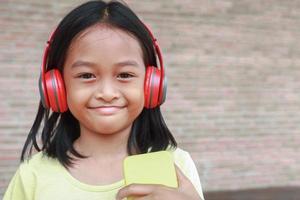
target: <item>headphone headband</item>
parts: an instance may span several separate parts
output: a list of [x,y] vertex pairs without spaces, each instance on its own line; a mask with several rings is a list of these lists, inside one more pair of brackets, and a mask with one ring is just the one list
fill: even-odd
[[158,44],[158,42],[156,38],[154,36],[150,29],[146,24],[142,22],[142,23],[147,30],[150,35],[151,38],[153,42],[154,48],[155,46],[155,50],[159,59],[160,66],[161,70],[161,74],[163,78],[164,76],[164,69],[162,55],[160,48]]
[[41,75],[42,73],[42,79],[45,80],[46,65],[47,63],[48,57],[50,46],[56,31],[56,28],[50,35],[48,40],[46,44],[46,46],[44,52],[42,64]]
[[[162,76],[163,78],[164,76],[164,70],[162,54],[159,46],[158,43],[157,39],[156,39],[151,31],[147,25],[141,21],[141,22],[147,30],[151,38],[157,54],[159,60]],[[50,35],[46,44],[46,46],[44,52],[42,64],[42,70],[41,68],[42,75],[44,75],[46,71],[46,65],[48,58],[49,50],[55,34],[57,29],[55,29]]]
[[[51,34],[46,44],[44,52],[42,64],[41,73],[39,80],[39,89],[42,103],[45,108],[50,108],[56,112],[64,112],[68,109],[66,97],[66,93],[62,76],[58,69],[52,69],[47,71],[48,54],[51,47],[52,42],[57,29],[55,29]],[[146,71],[144,84],[145,106],[147,108],[154,108],[160,105],[165,101],[166,95],[167,85],[167,81],[165,75],[162,56],[161,51],[156,38],[153,35],[149,28],[142,22],[141,23],[143,24],[150,36],[154,47],[155,53],[155,58],[158,57],[159,61],[160,68],[157,66],[147,66]]]

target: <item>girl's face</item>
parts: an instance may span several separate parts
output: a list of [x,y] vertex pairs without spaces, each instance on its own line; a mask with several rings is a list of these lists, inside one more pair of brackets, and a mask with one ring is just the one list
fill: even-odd
[[111,134],[119,132],[128,128],[141,112],[144,106],[144,87],[145,65],[143,61],[143,57],[142,50],[138,42],[134,37],[119,29],[110,27],[103,25],[97,25],[87,29],[73,40],[68,50],[65,62],[63,75],[66,89],[68,107],[72,114],[79,120],[81,131],[85,130],[101,134]]

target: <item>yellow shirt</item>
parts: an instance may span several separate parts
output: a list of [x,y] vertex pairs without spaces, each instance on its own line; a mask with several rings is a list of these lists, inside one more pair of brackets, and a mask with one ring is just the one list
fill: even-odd
[[[85,199],[94,200],[114,200],[118,191],[125,186],[124,179],[108,185],[91,185],[83,183],[76,179],[55,159],[44,156],[42,151],[34,155],[33,155],[31,159],[22,163],[21,164],[13,177],[4,195],[4,200],[81,200]],[[189,153],[177,147],[176,151],[172,150],[174,161],[181,170],[189,179],[193,184],[201,197],[204,200],[202,189],[198,173],[195,165]]]

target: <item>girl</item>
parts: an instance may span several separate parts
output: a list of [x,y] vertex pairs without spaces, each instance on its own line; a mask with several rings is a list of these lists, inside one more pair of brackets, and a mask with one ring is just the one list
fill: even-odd
[[[91,1],[81,5],[73,10],[62,20],[50,38],[45,50],[39,85],[41,100],[36,118],[30,131],[24,146],[21,157],[22,162],[10,183],[3,200],[31,200],[35,199],[52,200],[74,199],[105,200],[121,199],[131,196],[136,199],[151,200],[155,199],[168,200],[195,200],[204,199],[198,174],[195,165],[188,152],[176,147],[177,143],[164,122],[159,106],[163,103],[165,97],[166,85],[161,54],[158,46],[152,34],[127,5],[114,1],[107,3],[100,1]],[[176,166],[179,187],[175,189],[160,185],[133,184],[125,187],[122,170],[122,164],[125,156],[157,151],[167,150],[172,153]],[[161,68],[157,68],[156,53],[159,58]],[[38,152],[32,156],[33,150]],[[39,131],[42,124],[41,134]]]

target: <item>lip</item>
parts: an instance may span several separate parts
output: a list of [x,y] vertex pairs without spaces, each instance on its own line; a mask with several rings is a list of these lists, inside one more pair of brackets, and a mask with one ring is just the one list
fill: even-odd
[[93,110],[102,115],[112,115],[116,113],[122,109],[123,108],[125,107],[111,106],[102,106],[104,107],[100,107],[90,108]]

